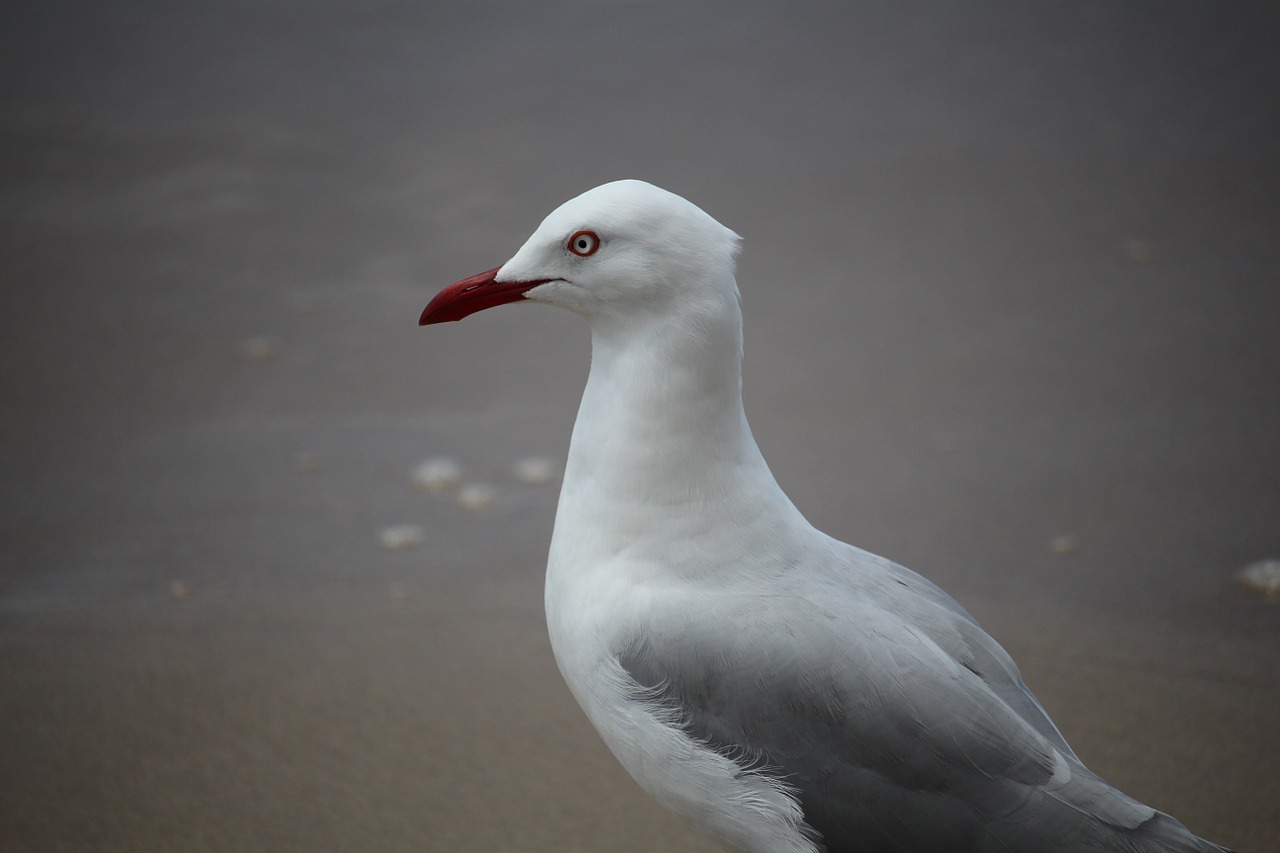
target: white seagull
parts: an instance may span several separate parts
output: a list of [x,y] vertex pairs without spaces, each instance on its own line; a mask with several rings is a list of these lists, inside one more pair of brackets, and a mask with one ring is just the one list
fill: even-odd
[[1223,851],[1174,820],[1115,789],[1083,766],[1025,684],[1008,654],[946,592],[907,568],[832,538],[811,527],[775,481],[748,427],[741,396],[742,321],[734,269],[740,238],[689,201],[644,182],[627,180],[594,188],[555,209],[507,264],[452,284],[429,302],[419,324],[452,321],[496,305],[524,300],[567,308],[588,320],[592,334],[591,368],[572,437],[547,565],[545,607],[550,638],[562,676],[601,737],[637,782],[660,802],[723,842],[752,853],[988,852],[999,853]]

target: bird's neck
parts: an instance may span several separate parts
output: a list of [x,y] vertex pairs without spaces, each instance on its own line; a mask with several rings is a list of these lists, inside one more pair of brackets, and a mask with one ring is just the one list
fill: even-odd
[[709,307],[698,315],[632,317],[617,323],[599,321],[593,324],[591,369],[574,431],[568,471],[625,494],[667,501],[715,487],[710,478],[741,465],[755,450],[741,402],[741,322],[736,302]]
[[633,317],[615,322],[593,321],[592,365],[573,435],[556,522],[556,538],[570,530],[575,538],[591,537],[602,550],[660,547],[664,538],[698,536],[712,518],[739,519],[796,512],[776,484],[755,443],[743,410],[741,386],[742,329],[735,288],[727,288],[722,301],[676,317]]

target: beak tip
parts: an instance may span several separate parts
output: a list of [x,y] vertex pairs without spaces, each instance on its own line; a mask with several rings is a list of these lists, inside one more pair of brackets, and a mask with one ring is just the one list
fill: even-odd
[[424,326],[460,320],[475,312],[499,305],[519,300],[529,289],[547,280],[502,282],[496,282],[496,275],[501,268],[495,268],[454,283],[437,294],[428,304],[419,317],[418,326]]

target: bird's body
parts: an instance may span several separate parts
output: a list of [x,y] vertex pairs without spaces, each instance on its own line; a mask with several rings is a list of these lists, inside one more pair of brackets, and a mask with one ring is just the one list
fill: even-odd
[[1180,823],[1118,792],[1084,767],[1024,684],[1010,658],[952,598],[918,574],[814,530],[777,485],[749,430],[741,398],[741,317],[733,266],[738,238],[689,202],[646,184],[626,180],[595,189],[555,210],[506,266],[447,288],[423,313],[423,323],[451,319],[521,297],[574,309],[592,324],[592,365],[572,439],[547,567],[545,612],[556,660],[574,696],[621,764],[659,801],[725,842],[754,853],[973,851],[1054,853],[1058,851],[1211,851],[1223,849],[1192,836]]

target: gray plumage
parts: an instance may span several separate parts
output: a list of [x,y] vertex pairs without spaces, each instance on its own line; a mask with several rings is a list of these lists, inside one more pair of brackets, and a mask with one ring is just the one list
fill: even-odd
[[[712,630],[694,616],[655,624],[621,651],[618,661],[635,682],[635,700],[654,703],[676,718],[692,738],[737,761],[747,771],[776,778],[797,794],[806,822],[829,853],[1083,853],[1102,850],[1159,853],[1226,850],[1196,837],[1176,820],[1124,795],[1084,767],[1022,680],[1012,660],[960,605],[929,581],[907,569],[846,545],[849,583],[831,587],[820,601],[795,596],[786,573],[779,574],[776,590],[724,591]],[[750,625],[745,631],[723,631],[723,624]],[[849,623],[869,628],[850,638]],[[876,579],[868,588],[851,581],[859,577]]]

